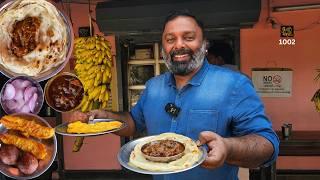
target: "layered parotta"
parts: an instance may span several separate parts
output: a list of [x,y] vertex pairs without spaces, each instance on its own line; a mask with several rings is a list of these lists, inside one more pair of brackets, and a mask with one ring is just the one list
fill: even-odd
[[[199,161],[202,156],[202,152],[197,146],[195,142],[191,139],[185,136],[173,133],[165,133],[155,136],[150,136],[147,140],[140,143],[136,145],[134,149],[131,153],[129,161],[129,165],[135,167],[151,171],[175,171],[182,170],[188,168],[192,166]],[[156,141],[158,140],[172,140],[180,142],[185,145],[185,148],[184,155],[180,158],[176,160],[172,161],[168,163],[162,162],[154,162],[146,159],[143,155],[141,149],[143,145],[152,141]]]
[[66,23],[54,5],[44,0],[16,0],[0,12],[0,64],[14,73],[18,74],[22,74],[30,76],[36,76],[49,70],[59,65],[64,62],[68,50],[67,41],[68,36]]

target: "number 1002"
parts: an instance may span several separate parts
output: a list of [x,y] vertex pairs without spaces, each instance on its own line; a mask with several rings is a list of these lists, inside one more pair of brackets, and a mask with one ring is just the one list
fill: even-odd
[[279,45],[295,45],[295,39],[279,39]]

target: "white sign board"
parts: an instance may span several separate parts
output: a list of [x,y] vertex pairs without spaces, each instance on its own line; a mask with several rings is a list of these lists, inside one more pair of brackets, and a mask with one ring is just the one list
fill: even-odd
[[291,69],[277,68],[254,68],[252,71],[252,80],[255,88],[258,94],[262,97],[291,97],[292,93],[292,76],[293,72]]

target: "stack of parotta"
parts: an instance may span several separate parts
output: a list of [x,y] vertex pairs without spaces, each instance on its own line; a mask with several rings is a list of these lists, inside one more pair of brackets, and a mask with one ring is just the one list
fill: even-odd
[[[15,0],[8,6],[1,10],[0,15],[0,63],[3,67],[12,72],[18,74],[22,74],[30,76],[36,76],[58,66],[66,60],[66,55],[68,51],[68,47],[67,42],[68,38],[67,26],[64,20],[54,5],[44,0]],[[40,24],[35,33],[36,45],[34,49],[20,57],[13,53],[12,47],[14,27],[16,27],[16,23],[21,22],[27,18],[36,18],[39,20]]]

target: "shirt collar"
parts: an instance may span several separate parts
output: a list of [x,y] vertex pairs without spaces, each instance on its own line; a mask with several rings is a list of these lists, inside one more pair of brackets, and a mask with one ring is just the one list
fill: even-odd
[[[189,84],[195,86],[199,86],[205,77],[207,70],[208,72],[209,64],[206,58],[205,58],[203,63],[199,70],[192,78],[188,83]],[[168,73],[168,85],[171,86],[176,87],[174,76],[172,73]]]

